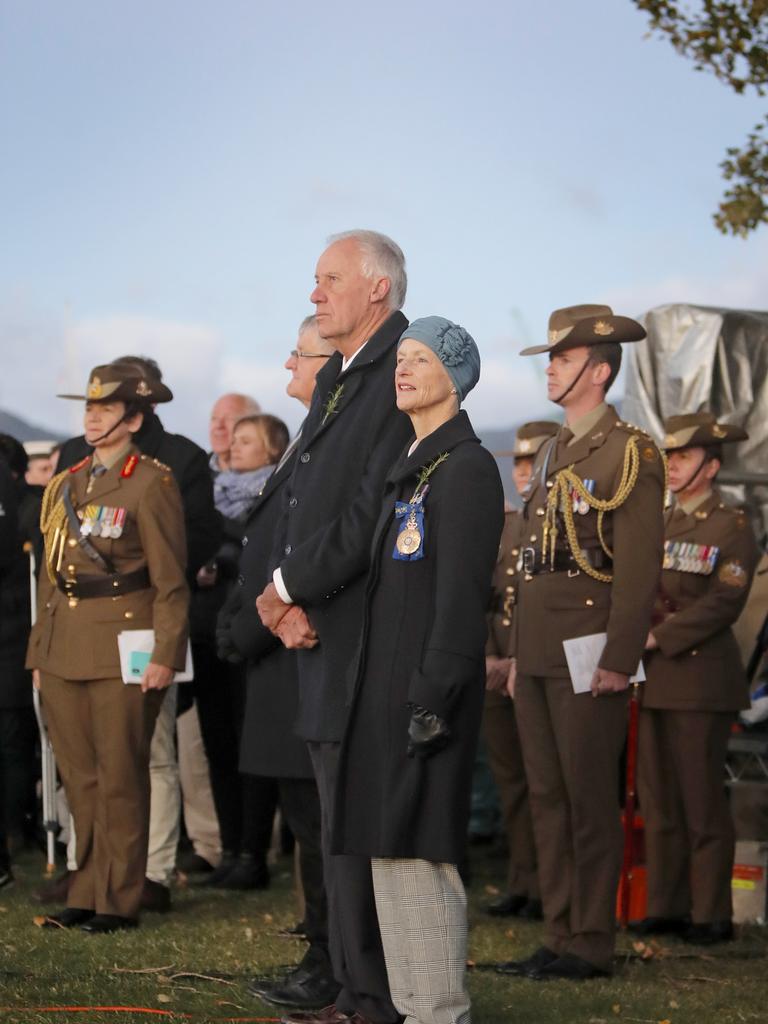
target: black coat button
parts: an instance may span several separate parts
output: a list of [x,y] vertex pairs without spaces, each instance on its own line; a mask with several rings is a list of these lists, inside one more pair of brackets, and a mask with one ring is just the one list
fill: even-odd
[[285,544],[284,553],[289,556],[292,550],[292,546],[291,544],[287,544],[286,546]]
[[243,547],[246,547],[248,543],[248,538],[247,536],[243,536],[242,541],[242,543],[241,541]]
[[300,456],[300,461],[305,464],[309,462],[311,457],[309,452],[305,452]]
[[243,574],[239,574],[237,578],[237,581],[240,586],[243,586],[245,583],[245,577]]
[[297,506],[299,500],[295,497],[291,497],[289,501],[289,507],[293,508]]

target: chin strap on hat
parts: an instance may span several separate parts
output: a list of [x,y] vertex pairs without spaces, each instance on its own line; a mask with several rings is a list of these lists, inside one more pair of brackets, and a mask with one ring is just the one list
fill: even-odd
[[562,394],[551,400],[556,404],[560,404],[570,393],[582,377],[586,369],[590,365],[591,359],[588,355],[585,361],[575,378]]

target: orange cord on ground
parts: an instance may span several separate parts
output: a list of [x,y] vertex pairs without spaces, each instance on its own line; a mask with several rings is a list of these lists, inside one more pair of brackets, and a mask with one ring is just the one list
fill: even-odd
[[279,1024],[280,1018],[266,1017],[213,1017],[208,1014],[200,1013],[192,1013],[153,1008],[129,1006],[0,1006],[0,1013],[22,1012],[33,1013],[82,1013],[86,1012],[133,1013],[188,1019],[203,1018],[208,1021],[222,1022],[220,1024]]

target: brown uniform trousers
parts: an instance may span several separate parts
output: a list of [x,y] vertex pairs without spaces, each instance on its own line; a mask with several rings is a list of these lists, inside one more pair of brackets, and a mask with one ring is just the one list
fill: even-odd
[[[621,858],[618,764],[626,733],[627,695],[574,694],[562,647],[562,640],[607,631],[607,642],[600,664],[604,669],[632,675],[638,666],[648,631],[662,561],[664,472],[660,453],[648,436],[621,422],[610,405],[589,432],[568,446],[571,431],[561,431],[551,452],[547,443],[539,452],[525,500],[523,544],[537,554],[542,551],[542,522],[551,480],[556,472],[570,465],[598,499],[610,499],[616,492],[629,446],[636,445],[639,457],[637,479],[624,504],[604,516],[603,535],[613,555],[612,582],[601,582],[576,567],[522,573],[515,615],[515,647],[518,669],[515,703],[530,793],[545,921],[545,945],[558,954],[571,953],[602,969],[609,970],[615,945],[615,905]],[[596,510],[575,515],[578,543],[596,563],[601,560]],[[557,548],[563,543],[562,523]]]
[[[149,811],[149,750],[155,721],[163,696],[162,690],[142,694],[139,686],[122,683],[116,635],[124,629],[155,629],[155,645],[151,661],[179,670],[184,668],[187,632],[188,589],[185,579],[185,535],[180,495],[168,469],[130,448],[138,460],[133,468],[123,457],[102,476],[90,478],[91,461],[73,469],[63,483],[69,486],[74,508],[82,516],[88,505],[125,510],[122,532],[118,538],[92,537],[93,546],[112,561],[118,576],[147,567],[151,586],[124,595],[70,600],[42,572],[38,598],[38,620],[30,636],[27,667],[40,669],[43,704],[54,751],[75,823],[78,868],[69,885],[68,906],[131,918],[137,917],[146,864]],[[61,568],[62,577],[73,580],[105,576],[70,535]]]
[[690,914],[695,924],[728,921],[732,915],[731,880],[734,852],[734,831],[726,792],[724,768],[730,729],[737,711],[749,705],[747,684],[737,644],[730,628],[746,602],[759,553],[746,515],[723,504],[716,491],[688,516],[679,508],[666,513],[666,540],[720,549],[711,574],[695,571],[702,567],[690,559],[684,571],[664,569],[652,631],[660,647],[645,657],[647,681],[644,686],[639,735],[638,788],[645,829],[649,916],[682,918]]
[[[506,694],[488,691],[485,696],[483,728],[490,766],[498,789],[509,852],[507,892],[534,900],[540,899],[535,845],[527,784],[514,703]],[[507,511],[505,518],[498,561],[493,580],[493,608],[490,618],[486,656],[507,659],[511,654],[512,622],[519,553],[519,533],[523,518],[519,511]]]

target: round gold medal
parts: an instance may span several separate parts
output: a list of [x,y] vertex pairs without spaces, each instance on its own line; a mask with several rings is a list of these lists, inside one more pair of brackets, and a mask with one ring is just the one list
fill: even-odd
[[422,539],[420,532],[416,529],[412,528],[407,528],[398,535],[396,542],[397,549],[401,554],[408,555],[412,554],[418,550],[421,545]]

